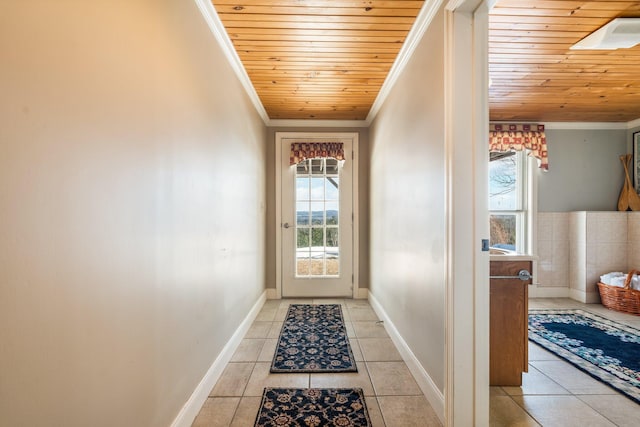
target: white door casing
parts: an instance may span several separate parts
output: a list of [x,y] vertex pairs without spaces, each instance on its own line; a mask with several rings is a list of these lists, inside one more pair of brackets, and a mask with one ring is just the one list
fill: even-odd
[[[284,297],[357,297],[354,249],[356,207],[353,201],[354,149],[357,144],[357,133],[276,133],[276,140],[276,205],[281,209],[276,209],[277,263],[277,295]],[[293,166],[289,165],[291,144],[296,142],[340,142],[344,144],[345,160],[339,162],[334,159],[312,159]]]

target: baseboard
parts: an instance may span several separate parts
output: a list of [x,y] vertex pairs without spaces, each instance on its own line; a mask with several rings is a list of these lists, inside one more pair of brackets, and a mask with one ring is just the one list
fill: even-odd
[[358,288],[356,298],[359,299],[368,299],[369,293],[367,288]]
[[598,292],[587,292],[579,290],[574,289],[570,289],[569,297],[574,300],[584,303],[589,304],[600,303],[601,301]]
[[534,285],[529,285],[528,294],[529,298],[570,298],[570,289],[567,287],[563,287],[541,286],[533,284]]
[[390,319],[381,305],[377,300],[372,293],[368,293],[368,299],[372,307],[380,319],[384,321],[383,325],[398,349],[403,359],[416,380],[420,388],[436,413],[441,422],[445,424],[444,416],[445,408],[444,395],[437,387],[431,378],[400,334]]
[[281,299],[281,298],[277,293],[277,289],[273,288],[267,288],[266,291],[266,299],[270,300],[275,299]]
[[263,292],[248,314],[227,343],[213,363],[177,416],[170,427],[190,427],[208,397],[210,392],[221,375],[243,338],[265,303],[267,295],[267,291]]

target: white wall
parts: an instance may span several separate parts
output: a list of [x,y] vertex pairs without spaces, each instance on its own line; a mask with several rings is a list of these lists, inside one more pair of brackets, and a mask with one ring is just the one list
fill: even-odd
[[169,426],[246,314],[264,291],[265,128],[192,1],[60,1],[4,1],[0,7],[0,320],[0,426]]
[[445,200],[444,77],[444,16],[442,10],[434,19],[370,128],[370,267],[370,292],[382,306],[439,391],[444,391],[445,363]]

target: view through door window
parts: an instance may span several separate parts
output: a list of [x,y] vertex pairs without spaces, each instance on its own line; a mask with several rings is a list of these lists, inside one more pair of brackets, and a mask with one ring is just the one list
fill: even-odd
[[329,158],[325,159],[316,158],[306,160],[296,165],[296,189],[295,194],[296,216],[296,277],[336,277],[340,275],[339,236],[340,231],[339,216],[339,160]]

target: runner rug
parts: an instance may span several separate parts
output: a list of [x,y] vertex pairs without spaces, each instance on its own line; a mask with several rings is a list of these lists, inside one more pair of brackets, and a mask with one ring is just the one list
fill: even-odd
[[332,304],[314,305],[310,304],[291,304],[289,308],[286,319],[281,330],[275,354],[271,368],[271,372],[292,372],[296,373],[311,372],[357,372],[357,366],[348,340],[340,304]]
[[588,374],[640,403],[640,330],[582,310],[572,309],[563,310],[529,310],[529,339],[571,363]]
[[272,426],[288,427],[293,426],[347,426],[370,427],[371,423],[366,406],[362,389],[357,388],[351,389],[315,389],[264,388],[261,405],[255,423],[255,427]]

